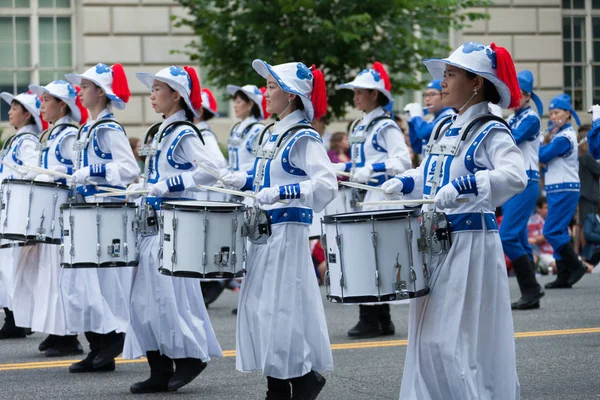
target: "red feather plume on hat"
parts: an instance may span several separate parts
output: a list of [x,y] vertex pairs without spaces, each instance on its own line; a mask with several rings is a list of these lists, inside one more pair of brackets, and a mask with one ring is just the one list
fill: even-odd
[[327,93],[324,75],[321,70],[317,69],[314,64],[310,67],[313,75],[313,89],[311,99],[314,109],[314,119],[319,119],[327,113],[328,104]]
[[384,82],[384,86],[387,91],[391,91],[391,82],[389,78],[388,74],[384,67],[380,62],[376,61],[374,63],[372,68],[379,73]]
[[192,84],[190,96],[190,101],[192,106],[194,110],[199,110],[202,106],[201,89],[199,79],[196,72],[194,68],[189,66],[184,66],[184,69],[188,74],[191,80]]
[[259,89],[263,96],[262,99],[262,103],[260,106],[262,109],[264,117],[264,119],[268,119],[269,118],[271,114],[267,112],[266,105],[267,105],[267,101],[265,96],[264,95],[265,91],[266,93],[267,88],[263,86],[264,87],[260,87]]
[[490,47],[496,54],[496,70],[497,78],[506,84],[510,92],[511,97],[510,100],[509,108],[514,108],[520,106],[521,92],[519,87],[518,80],[514,63],[510,54],[505,48],[498,46],[494,43],[491,43]]
[[115,64],[111,67],[113,79],[112,86],[113,93],[118,97],[124,102],[127,103],[129,100],[131,95],[126,75],[123,66],[120,64]]
[[213,113],[217,113],[218,106],[217,102],[211,90],[207,88],[202,88],[200,93],[203,93],[207,95],[209,102],[209,108]]
[[76,101],[76,105],[78,108],[80,112],[81,116],[79,123],[81,125],[85,124],[88,118],[88,112],[87,110],[82,104],[79,96],[80,88],[79,86],[75,86],[76,94],[77,92]]

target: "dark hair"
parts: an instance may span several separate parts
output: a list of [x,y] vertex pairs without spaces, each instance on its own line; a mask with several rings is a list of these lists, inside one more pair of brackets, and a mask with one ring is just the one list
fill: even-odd
[[591,130],[592,126],[589,124],[584,124],[580,126],[578,132],[578,140],[580,140],[587,136],[587,133]]
[[[490,102],[494,104],[498,104],[501,100],[500,96],[496,88],[492,82],[482,77],[483,81],[483,91],[485,101]],[[465,71],[467,78],[472,80],[479,76],[469,71]]]
[[18,105],[21,109],[23,113],[30,113],[30,117],[27,123],[29,125],[33,124],[34,125],[36,124],[35,119],[32,113],[28,110],[27,110],[23,104],[16,100],[11,101],[11,105]]
[[298,110],[304,110],[305,108],[301,98],[299,95],[297,95],[294,101],[294,105],[297,111]]
[[536,204],[538,208],[542,208],[546,203],[547,205],[547,201],[545,196],[541,196],[537,198]]
[[208,110],[204,108],[202,108],[202,120],[206,122],[214,118],[215,116],[215,114]]
[[344,137],[347,137],[348,135],[347,133],[342,131],[338,131],[338,132],[333,133],[330,140],[330,150],[332,150],[336,152],[338,151],[338,148]]
[[[386,106],[389,102],[389,100],[382,92],[378,91],[377,101],[378,106]],[[369,93],[371,93],[376,89],[367,89]]]
[[195,118],[193,113],[188,106],[183,97],[181,97],[179,103],[180,107],[185,111],[185,117],[189,122],[193,122]]
[[258,119],[261,119],[261,110],[260,107],[262,106],[257,104],[247,96],[243,91],[239,90],[234,94],[234,100],[237,96],[238,97],[243,101],[247,103],[253,102],[253,106],[251,110],[251,115]]

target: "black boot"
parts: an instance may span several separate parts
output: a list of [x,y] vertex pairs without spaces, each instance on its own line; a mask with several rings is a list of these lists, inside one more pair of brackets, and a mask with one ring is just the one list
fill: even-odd
[[359,339],[376,337],[382,335],[382,328],[379,319],[379,311],[377,306],[371,306],[359,305],[359,322],[352,328],[347,333],[349,337]]
[[510,305],[513,310],[523,310],[539,308],[539,301],[545,294],[541,287],[538,283],[535,276],[534,266],[528,254],[526,254],[512,261],[512,265],[521,291],[521,298]]
[[78,340],[76,335],[68,335],[64,336],[58,336],[58,340],[54,346],[46,350],[45,353],[46,357],[60,357],[65,356],[78,355],[83,354],[83,348]]
[[26,332],[25,328],[16,327],[13,312],[8,309],[9,308],[4,308],[5,318],[5,322],[3,326],[0,330],[0,339],[9,339],[26,338]]
[[559,252],[565,263],[568,271],[568,284],[573,285],[579,281],[585,274],[587,272],[587,268],[583,264],[575,252],[573,247],[571,243],[569,242],[560,249]]
[[290,381],[288,380],[274,378],[268,376],[267,379],[268,390],[267,391],[265,400],[290,400],[292,392],[291,391]]
[[301,377],[291,379],[292,389],[292,395],[291,400],[315,400],[325,385],[326,379],[321,375],[314,371],[312,371]]
[[198,376],[206,368],[207,364],[201,360],[196,358],[183,358],[179,359],[174,359],[175,365],[175,371],[168,383],[168,391],[175,391],[188,384]]
[[93,360],[93,368],[100,368],[106,365],[114,364],[115,358],[121,354],[123,350],[125,334],[112,331],[111,333],[99,335],[99,350],[96,356]]
[[91,332],[85,332],[85,335],[90,345],[90,351],[85,359],[76,363],[73,363],[69,368],[69,372],[74,373],[99,372],[110,372],[114,371],[116,366],[114,360],[98,368],[94,368],[93,362],[101,348],[101,339],[102,335]]
[[60,336],[50,334],[39,344],[38,349],[40,352],[44,352],[50,348],[51,348],[58,344],[58,342],[60,338]]
[[568,270],[564,260],[556,260],[557,278],[553,281],[546,284],[545,287],[547,289],[566,288],[570,288],[573,286],[569,282],[569,270]]
[[390,308],[389,304],[384,304],[380,305],[372,306],[378,309],[378,318],[381,325],[382,331],[382,335],[395,335],[395,327],[391,318],[390,312]]
[[167,392],[168,390],[168,385],[169,381],[173,375],[173,360],[165,355],[161,355],[159,351],[148,351],[146,354],[151,371],[151,375],[147,380],[133,384],[130,388],[131,393],[138,394],[148,393]]

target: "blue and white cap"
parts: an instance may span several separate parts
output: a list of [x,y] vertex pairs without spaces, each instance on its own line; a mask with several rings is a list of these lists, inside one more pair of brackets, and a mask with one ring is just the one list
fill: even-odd
[[118,109],[121,110],[125,109],[126,105],[126,100],[119,98],[113,91],[113,72],[111,68],[105,64],[100,63],[81,74],[65,74],[65,78],[74,85],[81,85],[81,81],[83,78],[92,82],[103,90],[113,106]]
[[573,109],[570,96],[567,94],[560,94],[551,100],[549,106],[549,111],[556,109],[560,109],[564,110],[569,111],[575,120],[578,126],[582,126],[580,120],[575,110]]
[[531,98],[534,102],[538,111],[538,113],[541,117],[543,114],[543,104],[540,98],[533,92],[534,80],[533,73],[529,70],[523,70],[517,74],[518,81],[520,89],[525,92],[530,94]]
[[239,91],[243,92],[243,93],[259,107],[261,116],[261,119],[265,119],[262,105],[263,101],[263,94],[257,86],[253,85],[235,86],[237,85],[227,85],[226,88],[228,92],[233,96]]
[[41,118],[41,102],[40,98],[36,95],[32,93],[22,93],[16,96],[14,96],[7,92],[1,92],[0,96],[4,101],[10,105],[13,101],[17,101],[19,103],[32,115],[35,121],[37,127],[40,132],[43,130],[43,126]]
[[32,92],[41,97],[43,93],[47,93],[52,96],[60,99],[70,108],[72,119],[79,122],[82,118],[81,112],[77,105],[77,92],[74,86],[70,83],[64,80],[56,80],[45,86],[30,84],[29,88]]
[[357,75],[353,81],[342,84],[336,86],[337,89],[347,89],[354,90],[355,88],[376,90],[384,94],[390,102],[394,99],[393,98],[390,91],[386,89],[386,85],[384,77],[374,68],[367,68],[369,69],[364,69]]
[[486,79],[492,83],[496,88],[500,97],[500,102],[497,104],[503,109],[508,109],[511,103],[511,93],[508,85],[498,78],[496,68],[497,66],[496,53],[490,46],[475,42],[467,42],[462,45],[451,54],[448,58],[440,59],[428,59],[423,62],[435,80],[443,80],[446,65],[451,65],[473,73]]
[[314,117],[314,108],[311,99],[313,88],[313,75],[310,69],[304,64],[300,62],[293,62],[272,66],[260,59],[255,59],[252,64],[253,68],[266,80],[270,74],[275,79],[281,89],[288,93],[294,94],[299,96],[304,106],[304,111],[308,120],[312,121]]
[[[160,70],[157,74],[143,73],[136,73],[136,76],[148,89],[152,90],[153,82],[157,80],[165,83],[181,95],[188,107],[195,117],[197,117],[196,109],[192,104],[191,98],[192,92],[192,79],[186,70],[177,66],[171,66]],[[199,92],[198,96],[202,96]]]
[[432,89],[442,92],[442,85],[441,87],[442,80],[437,79],[431,81],[427,84],[426,89]]

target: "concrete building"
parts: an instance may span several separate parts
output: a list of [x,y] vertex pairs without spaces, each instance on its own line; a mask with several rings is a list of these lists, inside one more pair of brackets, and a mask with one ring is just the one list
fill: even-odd
[[[159,119],[150,106],[147,90],[135,79],[135,71],[154,72],[168,65],[189,63],[188,56],[183,53],[186,44],[196,38],[188,28],[175,27],[172,16],[186,16],[186,11],[174,0],[0,0],[0,91],[20,92],[31,82],[44,84],[61,77],[65,72],[82,71],[98,62],[123,63],[128,75],[133,95],[126,111],[117,113],[120,120],[125,123],[131,136],[141,136],[149,125]],[[533,71],[536,82],[536,90],[547,106],[549,99],[564,91],[571,94],[579,111],[587,110],[592,104],[600,102],[600,0],[495,0],[494,5],[484,10],[490,14],[490,20],[477,22],[462,31],[449,33],[449,43],[452,48],[464,41],[470,40],[488,43],[493,41],[508,48],[514,57],[518,70],[527,68]],[[220,111],[224,116],[214,121],[214,125],[223,141],[232,122],[230,105],[220,90]],[[0,106],[0,126],[6,126],[7,114],[6,103]],[[588,113],[580,113],[584,120],[590,121]],[[417,93],[410,97],[421,98]],[[345,122],[338,127],[345,128]]]

